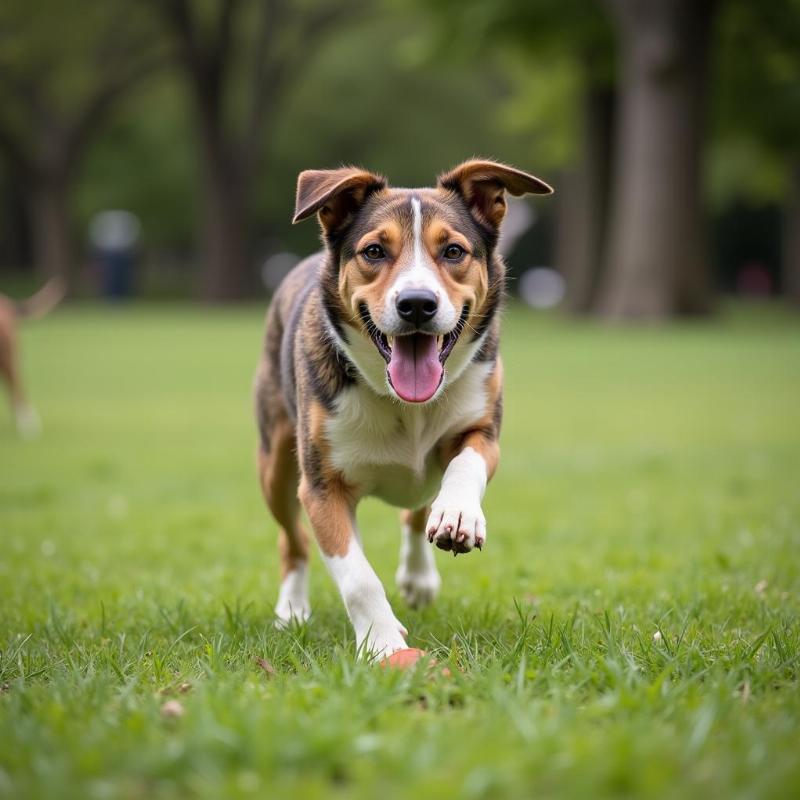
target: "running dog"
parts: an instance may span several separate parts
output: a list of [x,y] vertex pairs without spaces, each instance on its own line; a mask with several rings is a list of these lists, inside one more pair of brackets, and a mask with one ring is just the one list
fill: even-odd
[[430,603],[441,587],[430,543],[457,554],[484,548],[487,535],[481,497],[498,464],[503,372],[498,350],[506,268],[495,249],[508,195],[551,194],[551,187],[532,175],[491,160],[471,160],[440,176],[436,188],[392,189],[382,176],[357,168],[303,171],[299,177],[293,223],[318,215],[325,249],[299,263],[281,284],[268,310],[264,346],[255,381],[255,409],[260,436],[259,473],[265,500],[278,523],[282,581],[275,611],[279,624],[308,618],[308,538],[299,518],[303,505],[324,559],[345,603],[360,654],[383,658],[406,647],[407,631],[392,611],[382,584],[366,558],[354,515],[360,498],[373,495],[401,508],[402,540],[396,580],[403,598],[413,607]]
[[64,282],[59,278],[52,278],[38,291],[28,299],[16,302],[4,295],[0,295],[0,374],[5,380],[18,433],[23,437],[32,438],[41,432],[41,423],[37,412],[27,399],[23,386],[19,366],[19,349],[17,341],[17,328],[19,320],[40,318],[57,306],[64,296],[66,287]]

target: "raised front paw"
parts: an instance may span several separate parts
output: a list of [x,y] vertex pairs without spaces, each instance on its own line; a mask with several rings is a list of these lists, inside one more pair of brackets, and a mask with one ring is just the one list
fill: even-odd
[[426,527],[429,542],[435,543],[439,548],[456,554],[470,552],[473,548],[482,549],[486,539],[486,524],[484,515],[479,505],[473,501],[468,502],[448,498],[443,492],[434,502]]

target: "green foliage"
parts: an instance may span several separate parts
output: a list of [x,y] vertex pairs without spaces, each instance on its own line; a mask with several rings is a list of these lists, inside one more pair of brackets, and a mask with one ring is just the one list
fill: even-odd
[[[231,59],[223,75],[222,98],[226,130],[237,148],[252,111],[252,86],[258,40],[267,42],[268,65],[285,64],[268,88],[270,96],[263,134],[258,139],[249,233],[258,254],[282,247],[307,251],[317,239],[313,224],[288,228],[296,175],[302,168],[355,161],[382,171],[397,183],[428,184],[437,172],[469,155],[490,155],[548,173],[574,163],[581,121],[581,98],[586,84],[614,81],[615,43],[603,3],[568,0],[409,3],[388,0],[373,5],[356,0],[335,4],[317,0],[273,3],[266,34],[259,27],[259,3],[240,2],[231,36]],[[0,146],[8,137],[24,150],[43,154],[45,137],[74,125],[102,84],[123,81],[132,64],[163,55],[175,44],[161,17],[164,3],[121,0],[75,5],[51,0],[32,3],[10,0],[0,4]],[[712,144],[707,165],[710,199],[717,210],[742,193],[772,202],[784,194],[787,163],[797,157],[800,120],[800,9],[797,0],[762,3],[733,0],[720,4],[710,94]],[[82,231],[92,213],[107,207],[127,207],[142,217],[146,245],[189,249],[196,227],[199,178],[196,123],[187,84],[175,59],[133,95],[124,97],[107,126],[91,123],[92,146],[77,178],[76,217]],[[191,0],[199,43],[209,44],[218,33],[220,0]]]
[[531,163],[538,169],[556,170],[568,167],[575,163],[581,122],[580,108],[585,76],[579,64],[568,54],[544,59],[509,56],[504,59],[513,88],[506,98],[500,118],[505,128],[521,137],[528,136]]
[[0,5],[0,124],[5,139],[13,139],[24,153],[46,158],[48,153],[38,153],[50,136],[70,137],[72,128],[79,126],[99,94],[108,88],[126,84],[134,72],[155,56],[159,48],[159,38],[139,5],[128,0],[111,0],[107,2],[82,4],[79,14],[73,4],[49,0],[32,3],[9,0]]
[[142,222],[142,246],[155,248],[170,247],[185,248],[193,238],[197,213],[197,150],[185,94],[173,75],[163,73],[125,99],[109,120],[105,129],[88,156],[77,187],[75,202],[78,225],[85,235],[91,217],[99,211],[111,208],[123,208],[134,212]]
[[711,165],[712,195],[718,202],[726,198],[749,194],[761,199],[780,199],[786,189],[787,166],[800,159],[800,3],[796,0],[782,0],[770,3],[752,3],[745,0],[735,0],[721,5],[713,79],[713,125],[718,148]]
[[[791,797],[800,790],[798,660],[800,656],[800,502],[795,485],[800,463],[800,430],[795,423],[800,377],[799,323],[772,310],[726,313],[714,327],[701,324],[628,331],[546,318],[512,307],[503,338],[507,391],[501,467],[485,496],[490,538],[484,551],[455,559],[436,553],[445,584],[438,605],[420,612],[406,610],[392,589],[398,533],[397,513],[370,501],[359,516],[366,547],[416,645],[426,648],[454,673],[388,674],[354,660],[352,638],[336,591],[315,554],[312,560],[313,619],[306,627],[274,631],[270,611],[277,592],[276,526],[268,519],[257,487],[249,396],[264,310],[212,313],[180,307],[105,310],[69,307],[23,330],[27,378],[47,431],[37,443],[17,442],[7,417],[0,417],[0,797],[354,797],[485,798],[641,796],[654,797]],[[182,704],[184,716],[164,719],[159,709],[169,699]],[[276,674],[266,674],[255,658],[269,658]]]
[[600,3],[586,3],[579,0],[538,0],[532,3],[521,3],[511,0],[490,3],[438,0],[424,4],[435,23],[427,35],[430,64],[455,59],[464,64],[491,62],[508,83],[500,124],[502,129],[527,137],[531,145],[526,155],[534,158],[537,168],[560,169],[574,163],[580,133],[582,96],[587,84],[608,84],[614,81],[615,48],[610,24]]
[[[450,64],[431,70],[427,64],[416,61],[409,49],[419,32],[419,25],[404,16],[373,15],[343,31],[310,56],[305,75],[296,84],[277,122],[273,143],[265,159],[267,179],[259,189],[258,206],[261,216],[281,222],[291,217],[297,172],[308,167],[332,167],[354,162],[386,174],[394,185],[433,185],[436,175],[463,159],[482,154],[513,159],[524,150],[524,137],[504,135],[499,126],[500,105],[496,73],[491,69],[466,68]],[[314,224],[307,224],[293,231],[294,242],[308,248],[318,235]]]
[[800,152],[800,1],[788,0],[766,4],[755,4],[740,0],[724,5],[720,23],[716,89],[718,124],[731,135],[744,134],[758,138],[764,145],[780,153],[795,156]]
[[453,46],[471,58],[481,55],[488,48],[501,49],[510,45],[527,54],[536,54],[543,57],[562,56],[566,53],[585,60],[597,71],[590,77],[595,80],[612,80],[614,42],[610,25],[601,3],[587,3],[582,0],[539,0],[529,3],[520,3],[516,0],[499,0],[493,3],[482,3],[477,0],[462,2],[455,0],[435,0],[424,5],[436,15],[439,27],[434,39],[439,47]]
[[[294,228],[290,226],[297,174],[303,169],[356,162],[385,173],[395,185],[430,185],[439,172],[469,156],[485,154],[525,163],[534,157],[528,132],[521,128],[507,133],[502,118],[505,112],[496,69],[480,66],[442,65],[433,70],[412,53],[422,25],[407,15],[374,13],[364,15],[325,39],[313,50],[305,53],[304,62],[271,114],[263,145],[251,212],[251,229],[257,241],[264,233],[272,238],[267,248],[290,247],[304,253],[317,246],[318,232],[313,221]],[[182,80],[162,74],[120,107],[89,156],[77,190],[83,227],[92,213],[110,206],[130,208],[142,218],[144,238],[152,244],[188,241],[196,217],[197,151]],[[230,125],[242,122],[233,108]]]
[[706,167],[707,183],[706,195],[714,211],[722,210],[737,198],[749,198],[759,203],[773,203],[783,197],[787,188],[787,160],[774,149],[769,147],[762,141],[746,135],[723,135],[713,143],[708,155]]
[[29,76],[37,81],[42,81],[42,91],[47,101],[57,103],[66,108],[75,97],[85,94],[86,87],[94,83],[98,62],[113,46],[111,39],[113,21],[123,10],[125,3],[121,0],[105,4],[87,4],[79,16],[69,4],[48,1],[32,3],[19,0],[9,0],[0,6],[0,61],[2,68],[21,76]]

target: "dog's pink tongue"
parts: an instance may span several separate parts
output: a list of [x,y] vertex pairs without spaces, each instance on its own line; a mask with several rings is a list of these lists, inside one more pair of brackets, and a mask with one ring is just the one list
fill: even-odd
[[392,385],[400,398],[408,402],[425,402],[434,395],[442,378],[443,366],[440,362],[436,336],[421,334],[414,334],[395,338],[392,349],[388,370]]

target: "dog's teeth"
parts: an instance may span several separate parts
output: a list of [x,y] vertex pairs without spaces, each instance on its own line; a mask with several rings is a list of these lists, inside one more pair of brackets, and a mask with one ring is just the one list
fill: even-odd
[[394,340],[394,336],[388,336],[387,339],[388,346],[393,349]]
[[442,348],[444,338],[442,335],[438,335],[440,336],[437,336],[437,347],[440,351]]

